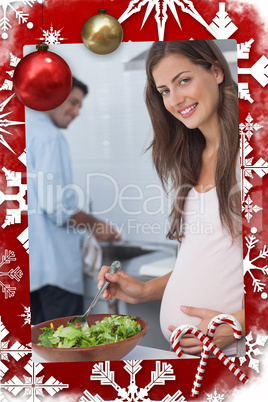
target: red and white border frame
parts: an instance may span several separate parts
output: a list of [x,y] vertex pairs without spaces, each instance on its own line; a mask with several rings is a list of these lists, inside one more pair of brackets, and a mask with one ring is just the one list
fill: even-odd
[[[234,360],[250,378],[248,385],[243,385],[216,359],[210,359],[197,401],[245,401],[265,394],[268,355],[266,345],[268,338],[268,277],[267,273],[268,215],[267,211],[268,197],[268,147],[266,113],[268,109],[268,73],[267,16],[264,3],[260,0],[251,1],[177,0],[67,0],[37,0],[20,1],[16,2],[0,0],[0,211],[0,400],[38,401],[55,399],[65,401],[141,400],[176,401],[189,400],[191,388],[197,365],[196,360],[147,361],[129,362],[35,364],[31,359],[30,311],[26,181],[24,108],[13,93],[12,76],[18,59],[22,58],[24,45],[39,43],[44,31],[52,33],[59,43],[81,43],[82,25],[104,5],[108,13],[121,21],[125,41],[185,40],[194,39],[236,39],[238,46],[238,66],[240,90],[240,107],[241,160],[243,177],[243,195],[242,206],[244,221],[244,268],[247,352],[244,358]],[[179,18],[179,25],[174,8]]]

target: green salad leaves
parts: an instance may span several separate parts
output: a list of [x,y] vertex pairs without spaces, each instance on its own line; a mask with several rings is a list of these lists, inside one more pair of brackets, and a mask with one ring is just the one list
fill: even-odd
[[96,324],[90,327],[86,326],[75,325],[69,322],[65,328],[63,325],[55,329],[52,323],[50,327],[41,328],[43,332],[38,339],[38,345],[49,347],[62,348],[87,347],[112,343],[120,341],[136,335],[142,330],[137,317],[113,315],[104,318],[102,321],[97,321]]

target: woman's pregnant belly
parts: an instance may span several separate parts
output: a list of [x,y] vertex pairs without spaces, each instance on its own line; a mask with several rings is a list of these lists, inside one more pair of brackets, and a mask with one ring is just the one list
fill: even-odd
[[162,331],[167,340],[169,340],[170,332],[167,328],[171,325],[177,327],[183,324],[196,325],[200,324],[200,318],[187,315],[180,310],[181,305],[203,308],[206,308],[224,313],[232,314],[242,309],[243,301],[243,277],[241,243],[237,243],[231,244],[213,236],[209,242],[207,236],[202,237],[198,236],[199,240],[193,242],[189,235],[188,238],[184,238],[180,249],[178,255],[174,270],[169,280],[164,293],[161,306],[160,317],[160,323]]

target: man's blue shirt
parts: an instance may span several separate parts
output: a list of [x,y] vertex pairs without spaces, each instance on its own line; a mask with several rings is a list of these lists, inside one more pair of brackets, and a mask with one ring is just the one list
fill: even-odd
[[31,292],[47,285],[53,285],[74,293],[83,294],[83,282],[81,248],[81,237],[73,226],[68,225],[68,219],[72,218],[78,206],[78,199],[72,179],[71,159],[68,144],[61,130],[55,126],[48,116],[43,112],[37,112],[26,109],[26,137],[28,208],[30,266],[30,284]]

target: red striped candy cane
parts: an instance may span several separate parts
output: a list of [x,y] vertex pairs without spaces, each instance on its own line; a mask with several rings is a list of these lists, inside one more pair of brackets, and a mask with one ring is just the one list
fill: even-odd
[[243,384],[247,383],[249,379],[222,351],[210,340],[208,336],[207,336],[195,326],[186,325],[182,325],[174,330],[171,336],[172,347],[179,358],[182,356],[183,352],[180,346],[180,340],[184,335],[188,334],[192,334],[200,340],[207,348],[210,351],[239,379]]
[[[211,320],[208,326],[207,335],[212,339],[215,333],[217,327],[222,324],[226,324],[230,325],[233,329],[233,335],[235,339],[241,339],[242,331],[241,325],[236,318],[230,315],[226,314],[220,314]],[[191,397],[195,397],[198,396],[202,381],[209,355],[209,350],[204,344],[203,346],[200,359],[195,377],[195,378],[191,392]]]
[[234,316],[227,314],[219,314],[219,315],[213,318],[208,325],[208,330],[207,334],[208,334],[212,337],[213,337],[218,326],[222,324],[229,324],[233,329],[233,335],[235,339],[241,339],[242,334],[242,330],[241,326],[239,322]]

